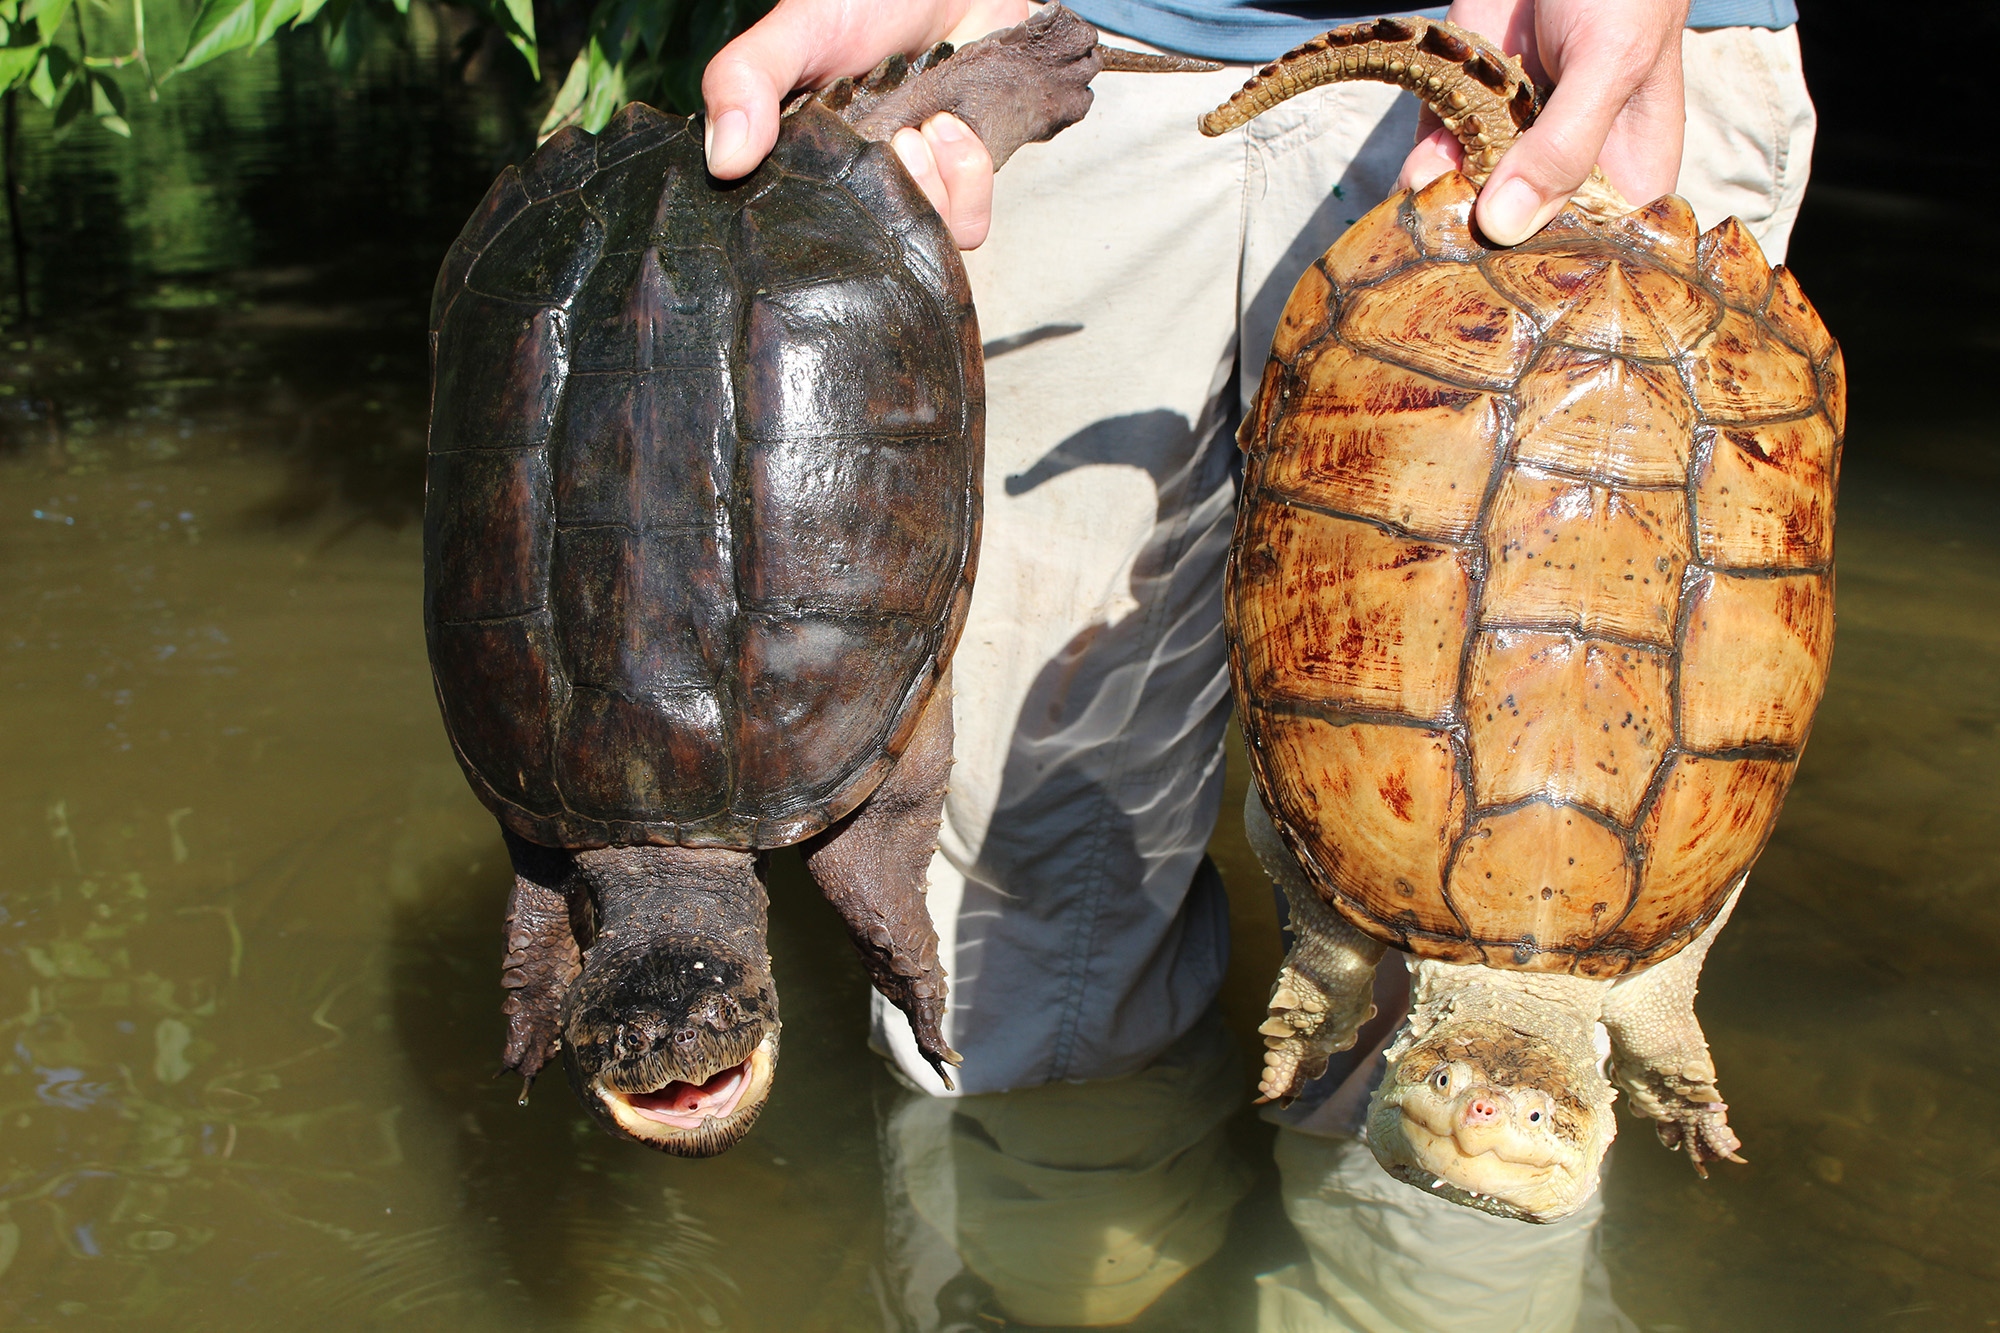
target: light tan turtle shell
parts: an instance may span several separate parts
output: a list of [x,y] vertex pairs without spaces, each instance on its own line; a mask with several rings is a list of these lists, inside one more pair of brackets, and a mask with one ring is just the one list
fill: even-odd
[[1468,228],[1474,188],[1454,172],[1363,217],[1300,280],[1283,315],[1255,410],[1239,437],[1249,458],[1227,590],[1233,673],[1257,779],[1273,819],[1327,900],[1368,934],[1426,957],[1604,977],[1667,958],[1703,927],[1767,841],[1824,688],[1833,631],[1832,523],[1846,391],[1840,353],[1788,271],[1770,268],[1749,233],[1732,218],[1699,238],[1690,207],[1674,196],[1608,223],[1568,210],[1526,245],[1488,250]]

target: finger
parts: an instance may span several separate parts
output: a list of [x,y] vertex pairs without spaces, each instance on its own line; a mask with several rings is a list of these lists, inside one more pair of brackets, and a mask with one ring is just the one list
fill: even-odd
[[1422,133],[1424,126],[1419,125],[1420,138],[1404,162],[1397,181],[1398,187],[1405,189],[1420,189],[1446,172],[1459,168],[1463,162],[1463,150],[1456,138],[1433,119],[1434,130],[1427,134]]
[[942,112],[924,124],[921,132],[943,186],[947,202],[939,210],[955,243],[963,250],[976,249],[986,237],[990,223],[994,169],[991,157],[982,141],[958,117]]
[[[1565,60],[1558,85],[1535,122],[1508,151],[1482,191],[1474,216],[1487,236],[1501,245],[1517,244],[1541,228],[1565,203],[1588,176],[1614,125],[1640,88],[1654,75],[1655,50],[1599,41],[1581,44],[1581,50]],[[1676,135],[1673,156],[1678,159],[1679,143]]]
[[923,134],[915,129],[905,128],[895,132],[890,142],[909,175],[940,215],[945,216],[950,205],[943,178],[939,172],[930,147]]
[[775,145],[779,130],[780,101],[804,81],[808,49],[797,30],[783,19],[785,11],[781,9],[728,44],[708,63],[701,83],[706,108],[704,148],[709,172],[719,179],[737,179],[755,168]]

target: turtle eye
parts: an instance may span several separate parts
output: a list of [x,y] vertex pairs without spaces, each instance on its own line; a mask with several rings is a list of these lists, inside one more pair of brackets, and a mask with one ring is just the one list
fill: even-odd
[[1449,1067],[1440,1067],[1433,1075],[1431,1081],[1439,1091],[1448,1091],[1451,1080]]
[[1543,1117],[1542,1112],[1538,1110],[1534,1110],[1529,1112],[1527,1119],[1530,1124],[1539,1124]]

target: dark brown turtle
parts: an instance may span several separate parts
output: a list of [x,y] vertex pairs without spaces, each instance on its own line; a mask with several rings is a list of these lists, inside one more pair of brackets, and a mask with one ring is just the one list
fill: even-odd
[[[794,102],[769,161],[739,182],[708,177],[699,123],[628,105],[599,136],[566,130],[498,179],[443,263],[433,306],[434,387],[426,507],[426,626],[435,682],[451,742],[474,789],[500,820],[517,876],[508,918],[506,1064],[531,1078],[560,1047],[575,1091],[608,1131],[683,1155],[712,1155],[737,1141],[762,1110],[778,1050],[779,1014],[765,946],[764,851],[803,842],[812,875],[845,920],[878,988],[904,1011],[933,1066],[957,1062],[940,1035],[945,982],[923,896],[952,749],[948,667],[970,593],[981,515],[983,383],[980,343],[964,270],[944,226],[885,142],[897,129],[952,110],[980,134],[996,162],[1082,117],[1105,55],[1089,25],[1056,7],[954,54],[948,46]],[[1112,58],[1121,67],[1177,68],[1176,62]]]

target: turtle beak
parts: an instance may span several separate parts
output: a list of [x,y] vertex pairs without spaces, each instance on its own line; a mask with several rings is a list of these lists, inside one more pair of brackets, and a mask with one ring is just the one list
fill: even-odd
[[601,1074],[585,1092],[585,1100],[599,1120],[618,1135],[677,1156],[706,1157],[724,1152],[745,1135],[757,1119],[769,1095],[778,1052],[778,1033],[773,1029],[743,1061],[723,1066],[701,1081],[673,1077],[652,1090],[630,1091],[611,1086]]
[[590,950],[564,1005],[564,1062],[574,1090],[595,1120],[611,1134],[679,1156],[706,1157],[726,1151],[748,1132],[768,1100],[777,1060],[780,1026],[767,961],[744,959],[710,941],[671,938],[646,941],[643,947]]

